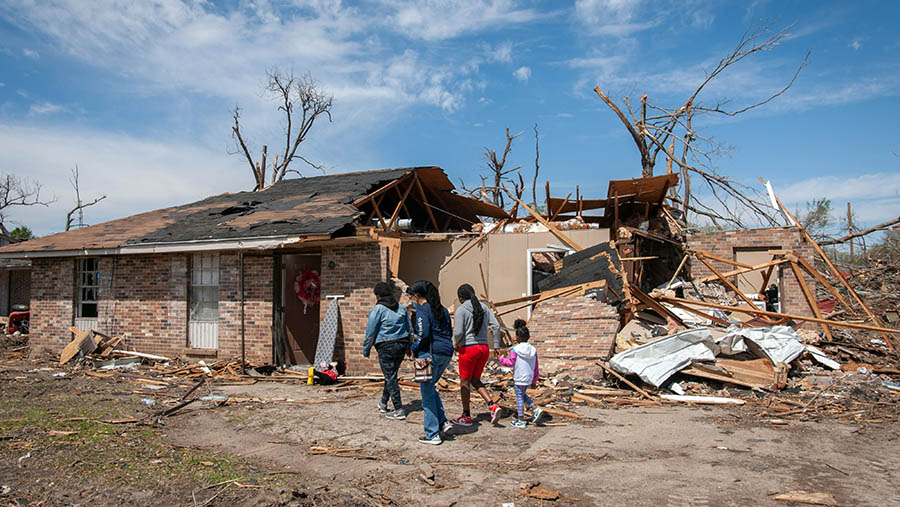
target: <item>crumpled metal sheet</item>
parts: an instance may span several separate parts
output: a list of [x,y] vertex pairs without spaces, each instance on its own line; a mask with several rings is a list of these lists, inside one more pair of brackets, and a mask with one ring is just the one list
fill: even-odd
[[774,364],[791,362],[804,352],[805,348],[798,334],[790,326],[782,326],[741,328],[734,326],[727,329],[726,335],[716,341],[721,351],[726,354],[732,355],[749,350],[756,355],[762,357],[768,357]]
[[710,330],[706,328],[696,328],[677,333],[617,354],[610,359],[609,364],[616,371],[623,374],[637,374],[644,382],[659,388],[671,375],[688,366],[695,360],[714,360],[719,351]]

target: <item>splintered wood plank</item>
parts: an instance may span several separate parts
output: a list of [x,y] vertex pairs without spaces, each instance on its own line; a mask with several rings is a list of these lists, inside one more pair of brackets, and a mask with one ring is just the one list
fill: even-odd
[[59,365],[64,365],[78,354],[81,344],[92,332],[90,329],[83,331],[78,330],[74,325],[71,329],[75,337],[71,342],[64,347],[60,354]]

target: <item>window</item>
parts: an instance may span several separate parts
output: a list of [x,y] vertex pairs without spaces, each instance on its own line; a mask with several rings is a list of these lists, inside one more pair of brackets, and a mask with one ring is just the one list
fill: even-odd
[[218,321],[219,283],[219,257],[217,253],[205,254],[194,254],[192,260],[190,299],[190,321]]
[[100,276],[99,269],[99,262],[98,258],[85,258],[77,260],[76,286],[77,284],[76,303],[76,314],[77,318],[98,318],[98,296]]

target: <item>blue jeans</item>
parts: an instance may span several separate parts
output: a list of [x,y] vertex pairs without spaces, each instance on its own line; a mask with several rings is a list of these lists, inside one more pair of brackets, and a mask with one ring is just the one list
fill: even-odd
[[[445,370],[451,361],[452,356],[438,355],[432,356],[432,381],[420,383],[420,389],[422,405],[424,412],[424,426],[426,437],[430,439],[438,435],[440,430],[440,425],[447,420],[441,400],[435,386]],[[419,354],[418,358],[431,357],[429,353]]]

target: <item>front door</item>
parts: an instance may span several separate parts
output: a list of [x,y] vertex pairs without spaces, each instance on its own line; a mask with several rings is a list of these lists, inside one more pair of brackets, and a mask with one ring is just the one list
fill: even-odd
[[321,272],[321,257],[317,254],[288,254],[282,256],[282,280],[286,353],[285,361],[289,364],[311,364],[314,359],[319,333],[320,303],[309,301],[305,302],[296,294],[295,285],[303,280],[317,279]]

